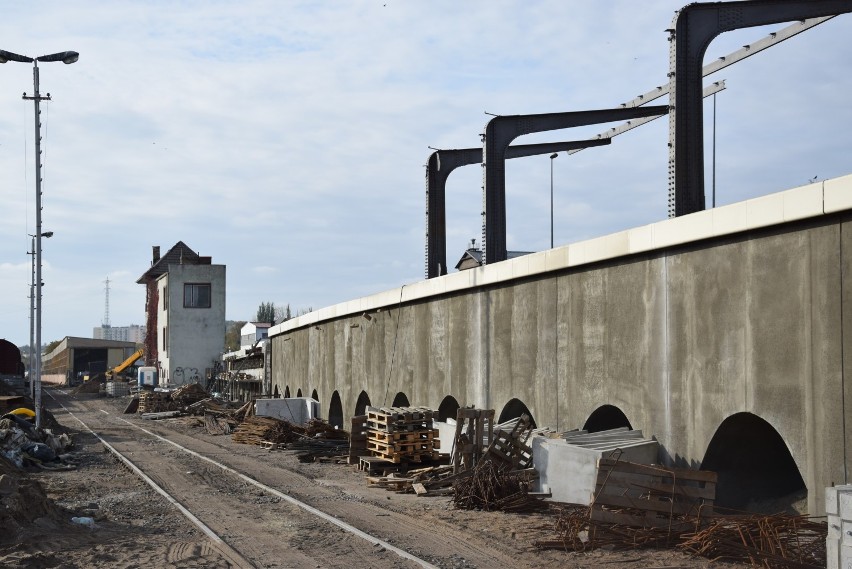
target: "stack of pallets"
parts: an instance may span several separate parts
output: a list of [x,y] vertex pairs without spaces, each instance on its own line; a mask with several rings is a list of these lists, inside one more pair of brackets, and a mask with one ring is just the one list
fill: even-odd
[[154,413],[172,410],[171,407],[168,393],[162,392],[143,391],[145,392],[140,392],[139,397],[138,413]]
[[441,447],[437,430],[433,428],[433,417],[435,413],[432,409],[417,407],[399,407],[379,408],[367,407],[367,451],[372,455],[394,463],[409,462],[418,462],[438,458],[437,450]]

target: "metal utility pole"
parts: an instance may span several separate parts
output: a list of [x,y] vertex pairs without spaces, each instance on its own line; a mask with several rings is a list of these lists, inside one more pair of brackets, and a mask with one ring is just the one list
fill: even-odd
[[39,89],[39,75],[38,62],[53,62],[60,61],[66,64],[71,64],[79,60],[79,53],[72,51],[59,52],[34,58],[0,50],[0,63],[11,61],[27,63],[33,63],[33,77],[34,91],[33,96],[27,96],[25,92],[22,99],[34,101],[35,149],[36,191],[36,207],[35,262],[36,271],[35,278],[35,299],[37,299],[35,314],[35,346],[38,351],[35,359],[34,374],[32,378],[34,392],[33,396],[36,428],[40,428],[42,423],[41,404],[41,331],[42,281],[41,277],[42,261],[41,243],[42,229],[41,182],[42,184],[40,100],[51,100],[49,93],[41,97]]

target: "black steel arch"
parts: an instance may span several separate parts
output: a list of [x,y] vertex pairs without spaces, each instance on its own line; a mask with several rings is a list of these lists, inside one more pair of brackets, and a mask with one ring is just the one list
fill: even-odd
[[[483,152],[481,148],[439,150],[432,153],[427,162],[426,185],[426,268],[425,275],[427,279],[447,274],[446,241],[446,183],[449,176],[456,168],[468,165],[481,163]],[[510,146],[506,151],[506,159],[532,156],[562,151],[582,149],[611,144],[611,138]]]
[[674,217],[705,210],[702,84],[704,54],[711,41],[721,33],[738,29],[852,12],[852,0],[747,0],[710,3],[693,3],[682,8],[674,18],[670,39],[670,103],[669,216]]
[[610,109],[524,115],[496,116],[487,123],[483,137],[483,209],[482,240],[486,264],[506,260],[507,256],[506,237],[505,161],[507,149],[514,139],[526,134],[653,116],[663,116],[669,111],[667,106],[647,106]]

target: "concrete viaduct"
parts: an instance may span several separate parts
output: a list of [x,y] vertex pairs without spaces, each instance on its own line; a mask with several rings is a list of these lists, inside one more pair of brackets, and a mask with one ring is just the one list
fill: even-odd
[[742,508],[747,498],[768,498],[805,490],[811,515],[824,513],[824,486],[849,482],[852,425],[845,421],[852,397],[845,383],[852,347],[852,179],[850,175],[569,245],[423,281],[318,310],[271,328],[272,388],[281,395],[316,396],[329,420],[343,426],[366,405],[408,404],[436,408],[445,416],[453,416],[458,405],[496,409],[502,421],[529,411],[537,425],[563,430],[585,427],[593,431],[627,424],[660,441],[662,463],[720,471],[720,502]]
[[[718,471],[717,505],[748,508],[749,501],[807,494],[808,513],[824,514],[824,487],[849,481],[852,428],[845,420],[852,396],[845,385],[847,354],[852,354],[852,287],[849,280],[852,263],[852,176],[830,180],[704,212],[702,77],[717,68],[701,65],[706,47],[720,32],[807,18],[825,18],[852,11],[851,0],[754,0],[689,4],[677,13],[670,29],[669,106],[638,108],[646,99],[625,104],[619,109],[494,117],[483,134],[483,228],[485,266],[441,276],[440,258],[427,257],[427,280],[316,311],[271,328],[271,391],[286,396],[312,396],[320,401],[330,422],[342,426],[367,405],[419,405],[437,408],[441,417],[452,417],[460,405],[498,409],[500,422],[529,412],[538,426],[595,431],[629,425],[660,441],[662,463]],[[504,163],[512,141],[521,135],[628,117],[648,117],[662,114],[670,116],[669,220],[586,241],[507,260]],[[799,33],[785,30],[772,35],[771,43]],[[733,60],[759,50],[746,46]],[[430,223],[428,239],[442,239]]]

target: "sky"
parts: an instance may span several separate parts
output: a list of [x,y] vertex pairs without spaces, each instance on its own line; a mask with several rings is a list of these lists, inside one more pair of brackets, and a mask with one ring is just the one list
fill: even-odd
[[[293,311],[321,308],[424,279],[425,165],[431,148],[476,148],[490,114],[507,115],[611,108],[668,81],[668,29],[683,0],[501,0],[117,1],[12,3],[4,7],[0,49],[31,56],[71,50],[81,53],[77,64],[41,63],[40,91],[53,99],[42,103],[43,229],[55,235],[43,241],[42,343],[70,336],[88,337],[106,318],[105,280],[109,279],[109,322],[114,326],[144,324],[145,292],[136,281],[149,267],[154,244],[166,251],[178,241],[227,268],[227,320],[252,320],[261,302],[289,305]],[[725,79],[727,89],[716,96],[715,132],[712,101],[705,102],[705,156],[708,208],[714,168],[717,206],[851,173],[852,121],[852,15],[840,16],[705,79],[705,83]],[[666,219],[668,120],[663,118],[615,138],[611,146],[560,156],[553,162],[554,242],[558,246]],[[33,93],[32,65],[12,62],[0,66],[0,336],[18,345],[29,344],[30,235],[35,233],[34,105],[20,96]],[[539,252],[550,247],[550,159],[547,155],[507,161],[507,249]],[[481,230],[481,167],[456,169],[447,183],[447,262],[454,264]],[[709,44],[705,64],[788,25],[777,25],[725,33]],[[516,144],[590,138],[611,124],[521,137]]]

